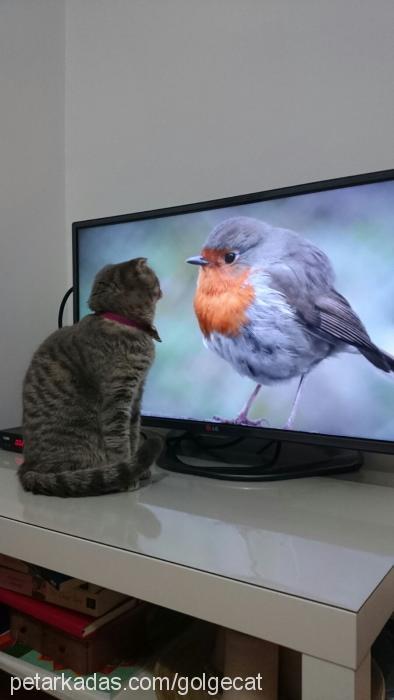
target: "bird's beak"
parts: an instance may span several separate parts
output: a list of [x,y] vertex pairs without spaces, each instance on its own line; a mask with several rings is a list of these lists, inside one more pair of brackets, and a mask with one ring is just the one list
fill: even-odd
[[209,261],[207,260],[202,256],[195,256],[187,259],[186,262],[190,264],[203,266],[207,265]]

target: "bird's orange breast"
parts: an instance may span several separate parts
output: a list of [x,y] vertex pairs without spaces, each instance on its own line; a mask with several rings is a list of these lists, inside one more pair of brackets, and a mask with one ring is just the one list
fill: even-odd
[[207,336],[214,332],[233,337],[238,335],[243,324],[247,322],[246,312],[255,297],[253,286],[247,282],[248,270],[236,275],[230,274],[224,269],[208,266],[200,270],[194,302],[194,307],[202,333]]

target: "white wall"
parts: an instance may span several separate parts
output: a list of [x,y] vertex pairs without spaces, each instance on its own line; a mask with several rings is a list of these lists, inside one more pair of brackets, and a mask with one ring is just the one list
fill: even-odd
[[265,188],[392,167],[394,94],[393,83],[393,41],[394,3],[388,0],[174,0],[67,0],[67,219],[88,218],[254,191]]
[[[393,167],[394,61],[393,41],[394,3],[388,0],[171,0],[66,0],[66,212],[68,229],[73,220],[104,216],[261,190],[268,188]],[[387,462],[380,456],[374,461],[377,467]]]
[[29,357],[40,340],[55,326],[58,302],[71,277],[70,223],[75,220],[252,191],[265,188],[391,167],[393,151],[392,118],[394,105],[392,31],[394,7],[392,0],[297,0],[66,0],[66,101],[64,94],[64,0],[0,0],[0,321],[0,426],[20,421],[20,385]]
[[64,44],[65,16],[63,0],[1,0],[0,5],[0,369],[0,428],[18,424],[21,419],[21,382],[30,357],[37,344],[56,326],[58,304],[66,284],[65,242],[64,143]]

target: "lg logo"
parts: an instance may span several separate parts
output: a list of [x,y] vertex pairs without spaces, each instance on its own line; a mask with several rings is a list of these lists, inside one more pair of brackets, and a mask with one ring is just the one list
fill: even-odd
[[208,432],[218,432],[220,431],[220,427],[218,425],[212,424],[205,424],[205,431]]

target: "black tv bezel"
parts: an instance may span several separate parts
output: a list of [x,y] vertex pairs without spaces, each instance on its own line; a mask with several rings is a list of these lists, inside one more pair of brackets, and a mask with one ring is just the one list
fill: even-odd
[[[79,281],[78,277],[79,231],[84,228],[112,225],[146,219],[160,218],[212,209],[224,208],[334,189],[394,180],[394,169],[385,170],[319,181],[258,192],[175,206],[73,222],[72,227],[73,299],[73,318],[75,324],[79,319]],[[249,437],[280,441],[383,453],[394,454],[394,441],[381,441],[368,438],[329,435],[322,433],[312,433],[274,428],[244,426],[222,423],[142,415],[142,426],[162,428],[212,435]]]

